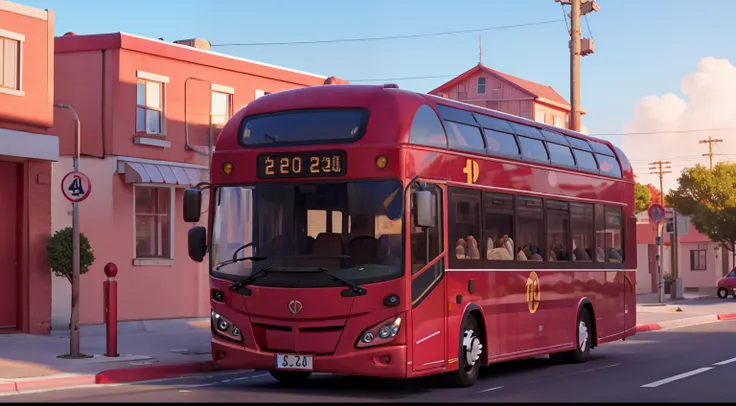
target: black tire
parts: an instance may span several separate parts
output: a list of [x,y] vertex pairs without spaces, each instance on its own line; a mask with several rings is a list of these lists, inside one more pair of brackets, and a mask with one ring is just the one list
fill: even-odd
[[719,288],[717,292],[717,296],[722,299],[726,299],[728,296],[728,290],[725,288]]
[[[575,326],[576,336],[576,349],[567,352],[550,354],[549,357],[553,362],[562,363],[583,363],[588,360],[593,339],[592,335],[593,331],[590,315],[586,308],[580,308],[577,321]],[[584,328],[587,333],[582,335],[580,331]],[[585,339],[581,342],[581,335]]]
[[312,372],[304,371],[293,371],[273,370],[269,370],[269,371],[273,378],[283,383],[296,383],[301,382],[307,380],[311,376]]
[[[477,380],[481,364],[481,358],[483,345],[480,339],[480,328],[476,318],[471,315],[466,315],[461,325],[459,333],[458,361],[459,369],[448,374],[451,386],[464,388],[474,385]],[[479,347],[476,360],[469,360],[464,342],[466,339],[466,332],[468,332],[468,336],[467,340],[471,348],[476,345]]]
[[[583,363],[587,361],[590,355],[590,351],[593,340],[592,334],[594,330],[592,329],[591,317],[587,309],[583,308],[580,308],[576,325],[576,349],[565,353],[564,356],[566,362],[571,363]],[[581,335],[581,330],[585,329],[586,333]]]

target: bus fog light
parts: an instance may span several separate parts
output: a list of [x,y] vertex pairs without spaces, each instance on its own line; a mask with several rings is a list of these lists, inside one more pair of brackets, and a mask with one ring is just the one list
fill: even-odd
[[238,343],[242,343],[244,339],[241,330],[230,321],[221,315],[214,311],[211,311],[211,323],[213,334],[219,337]]

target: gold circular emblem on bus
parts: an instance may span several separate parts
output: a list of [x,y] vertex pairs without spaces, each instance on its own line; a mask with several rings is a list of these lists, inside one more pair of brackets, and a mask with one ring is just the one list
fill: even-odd
[[537,310],[541,300],[541,290],[539,278],[536,272],[532,271],[527,279],[526,284],[526,299],[528,307],[529,313],[534,314]]

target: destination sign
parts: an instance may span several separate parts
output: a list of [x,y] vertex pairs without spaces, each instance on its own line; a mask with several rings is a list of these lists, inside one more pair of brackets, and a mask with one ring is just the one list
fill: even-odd
[[342,151],[321,151],[317,152],[308,153],[278,154],[262,154],[257,157],[257,176],[262,179],[273,178],[323,177],[326,176],[344,176],[346,172],[346,154]]

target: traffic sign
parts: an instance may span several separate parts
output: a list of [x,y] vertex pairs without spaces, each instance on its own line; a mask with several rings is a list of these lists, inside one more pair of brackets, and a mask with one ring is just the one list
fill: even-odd
[[83,201],[89,196],[92,186],[90,179],[83,173],[78,171],[73,171],[66,174],[63,178],[61,184],[61,189],[66,199],[74,203]]
[[661,223],[665,218],[665,211],[664,207],[660,204],[652,204],[648,209],[648,214],[651,221],[657,224]]

